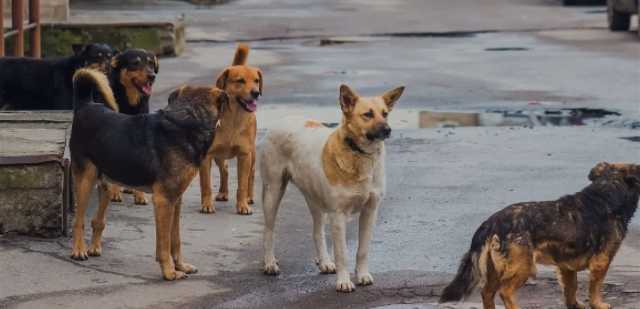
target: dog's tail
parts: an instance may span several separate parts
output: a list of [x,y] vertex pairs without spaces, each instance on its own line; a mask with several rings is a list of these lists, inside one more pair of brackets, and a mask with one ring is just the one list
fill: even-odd
[[74,109],[80,108],[88,104],[93,101],[94,97],[93,98],[94,91],[98,91],[104,101],[106,106],[117,112],[119,109],[108,81],[107,77],[101,72],[94,69],[84,68],[76,71],[73,77],[74,101]]
[[240,43],[237,48],[232,65],[234,66],[239,65],[246,65],[247,60],[249,52],[249,47],[248,45],[244,43]]
[[445,287],[439,300],[440,303],[458,301],[462,300],[469,296],[479,284],[486,282],[488,263],[493,263],[490,255],[493,247],[499,246],[499,239],[497,245],[495,242],[497,235],[491,238],[487,230],[482,225],[476,232],[473,238],[471,248],[462,258],[456,275],[451,283]]

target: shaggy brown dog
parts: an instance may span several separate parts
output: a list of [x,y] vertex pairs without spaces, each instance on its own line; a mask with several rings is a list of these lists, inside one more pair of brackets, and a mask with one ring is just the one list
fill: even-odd
[[483,223],[474,234],[469,252],[463,257],[456,277],[443,291],[440,302],[458,301],[472,292],[480,284],[484,309],[495,309],[494,294],[499,293],[507,309],[519,308],[514,294],[526,281],[536,273],[536,263],[556,266],[559,281],[564,290],[565,302],[568,308],[586,308],[576,300],[577,282],[577,272],[586,269],[590,271],[589,300],[591,308],[608,309],[612,307],[602,301],[601,288],[608,269],[626,234],[628,225],[636,210],[640,194],[640,165],[628,164],[610,164],[602,162],[596,165],[588,175],[592,183],[580,192],[553,201],[521,203],[512,205],[496,213]]
[[[109,202],[108,183],[115,183],[147,192],[152,193],[156,226],[156,258],[160,264],[163,276],[167,280],[179,279],[197,271],[195,267],[185,262],[181,253],[180,230],[180,219],[182,195],[193,179],[213,140],[221,106],[228,104],[228,96],[221,90],[210,91],[208,100],[193,101],[168,107],[155,113],[140,115],[128,115],[116,112],[118,107],[104,75],[93,70],[83,69],[74,76],[75,106],[70,145],[77,208],[73,229],[73,247],[71,257],[77,260],[85,260],[90,256],[102,255],[101,238],[105,226],[106,210]],[[102,181],[99,187],[99,207],[91,223],[93,234],[91,245],[87,250],[84,240],[84,217],[92,188],[98,179]],[[108,107],[102,104],[94,104],[92,99],[95,92],[100,92]]]

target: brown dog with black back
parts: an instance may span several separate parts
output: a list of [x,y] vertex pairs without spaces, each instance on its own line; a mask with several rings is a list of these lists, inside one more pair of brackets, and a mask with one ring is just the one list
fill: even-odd
[[215,201],[228,201],[228,166],[226,160],[237,157],[238,183],[236,206],[237,213],[243,215],[251,214],[252,210],[249,204],[253,204],[253,192],[254,182],[256,145],[255,147],[257,125],[255,112],[257,107],[257,100],[262,94],[263,82],[262,73],[259,69],[246,65],[249,48],[246,44],[239,44],[232,65],[226,68],[217,78],[216,87],[226,92],[230,99],[229,109],[222,115],[213,144],[200,168],[200,176],[202,213],[215,213],[215,207],[212,199],[211,178],[211,163],[213,158],[219,167],[221,184]]

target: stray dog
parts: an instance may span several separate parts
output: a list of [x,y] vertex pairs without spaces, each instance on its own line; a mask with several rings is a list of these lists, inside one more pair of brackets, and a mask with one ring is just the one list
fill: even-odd
[[495,294],[499,293],[507,309],[518,308],[514,294],[526,281],[536,273],[536,264],[556,265],[559,284],[563,286],[566,308],[586,308],[576,300],[577,282],[577,272],[586,269],[590,271],[589,300],[591,308],[608,309],[612,307],[602,301],[601,288],[608,269],[626,234],[628,225],[636,210],[640,194],[640,165],[628,164],[610,164],[602,162],[596,165],[589,174],[590,185],[574,195],[568,195],[554,201],[521,203],[512,205],[494,214],[482,224],[474,234],[470,250],[463,256],[457,275],[444,290],[439,302],[458,301],[472,293],[476,286],[480,285],[484,309],[495,308]]
[[[220,106],[228,103],[228,96],[221,90],[210,91],[208,100],[193,101],[186,104],[176,104],[152,114],[128,115],[116,112],[118,108],[105,76],[95,70],[81,69],[74,76],[74,86],[75,108],[70,145],[77,208],[73,229],[72,259],[85,260],[90,256],[100,256],[102,252],[101,238],[105,225],[106,210],[109,202],[108,183],[116,183],[147,192],[152,193],[156,225],[156,257],[160,264],[164,279],[169,280],[179,279],[197,271],[195,267],[184,262],[180,247],[180,215],[182,195],[194,177],[213,140]],[[99,208],[92,221],[93,235],[90,247],[86,249],[84,238],[84,218],[91,190],[98,179],[102,181],[99,187]],[[99,91],[106,104],[92,104],[93,91]]]
[[215,213],[215,207],[211,197],[211,160],[214,159],[219,168],[221,185],[215,201],[228,201],[228,166],[226,160],[237,157],[238,185],[236,199],[236,210],[238,214],[245,215],[251,214],[253,209],[248,205],[253,203],[256,149],[255,145],[257,126],[255,112],[257,108],[257,100],[262,95],[263,83],[262,72],[258,69],[246,65],[249,49],[248,45],[240,44],[237,49],[232,65],[224,70],[217,79],[216,87],[225,91],[230,97],[229,110],[223,113],[214,143],[200,169],[201,203],[203,213]]
[[[132,115],[143,114],[149,113],[149,101],[152,91],[152,87],[159,69],[159,63],[157,57],[151,52],[141,49],[129,49],[117,55],[111,62],[110,84],[113,90],[115,98],[121,113]],[[134,193],[134,203],[140,205],[145,205],[148,203],[143,192],[135,190],[129,191],[124,192]],[[114,184],[111,189],[111,201],[116,202],[122,202],[122,197],[121,188]]]
[[107,72],[109,63],[117,51],[107,44],[94,44],[85,45],[73,45],[74,56],[52,59],[39,59],[23,57],[6,57],[0,58],[0,109],[31,110],[73,110],[72,101],[73,88],[72,83],[73,75],[78,68],[88,67]]
[[[302,125],[297,128],[270,130],[260,151],[260,171],[263,183],[262,203],[264,212],[264,273],[270,275],[279,275],[279,267],[273,251],[273,233],[278,208],[289,181],[293,182],[304,195],[313,219],[313,236],[316,252],[316,263],[322,273],[337,273],[336,289],[340,292],[352,292],[355,288],[346,265],[346,226],[348,218],[359,211],[359,242],[356,266],[357,284],[368,285],[374,283],[368,268],[368,248],[376,218],[377,209],[381,204],[385,190],[385,178],[384,163],[385,155],[384,140],[390,136],[391,130],[387,122],[388,115],[403,92],[404,87],[397,88],[377,97],[361,97],[344,84],[340,88],[340,103],[343,114],[341,126],[334,130],[321,126],[316,121]],[[331,261],[327,251],[324,230],[325,214],[330,218],[334,248],[335,264]]]

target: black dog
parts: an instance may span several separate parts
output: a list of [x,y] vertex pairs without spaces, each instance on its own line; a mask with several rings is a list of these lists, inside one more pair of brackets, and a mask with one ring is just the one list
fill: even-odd
[[[179,222],[182,195],[194,177],[214,138],[216,123],[223,105],[228,103],[229,98],[225,92],[217,89],[211,92],[208,100],[201,100],[171,105],[153,114],[128,115],[116,112],[118,108],[105,76],[94,70],[81,68],[74,77],[74,91],[75,107],[70,143],[72,170],[77,201],[77,211],[74,224],[72,259],[85,260],[89,256],[101,256],[101,235],[105,225],[106,209],[109,202],[107,185],[103,180],[99,190],[99,208],[92,222],[93,236],[90,248],[86,249],[83,236],[84,218],[91,190],[98,178],[148,192],[153,194],[157,236],[156,256],[160,264],[165,280],[175,280],[197,271],[195,267],[184,262],[180,250]],[[96,89],[107,103],[93,104],[93,93]]]
[[[159,63],[157,57],[152,53],[142,49],[130,49],[121,53],[114,57],[111,63],[110,80],[110,85],[113,90],[116,102],[121,113],[132,115],[143,114],[149,113],[149,99],[152,91],[152,87],[159,69]],[[113,185],[110,190],[110,200],[116,202],[122,202],[123,199],[120,186]],[[148,204],[144,192],[133,190],[134,198],[134,204],[143,205]]]
[[10,57],[0,58],[0,109],[33,110],[72,110],[72,76],[78,68],[89,67],[106,72],[112,57],[118,52],[110,46],[105,44],[91,44],[87,45],[73,45],[74,56],[54,59],[38,59],[22,57]]
[[518,308],[515,298],[515,291],[537,272],[535,264],[556,265],[567,308],[585,308],[576,298],[578,271],[588,269],[590,273],[589,294],[590,308],[609,309],[610,305],[603,302],[601,288],[608,269],[627,232],[628,225],[637,208],[640,194],[640,165],[602,162],[596,165],[588,175],[592,183],[576,194],[566,196],[554,201],[520,203],[512,205],[494,214],[479,227],[472,238],[471,248],[463,258],[456,277],[443,291],[439,302],[458,301],[473,292],[476,286],[481,286],[484,309],[495,309],[494,296],[499,293],[507,309]]

